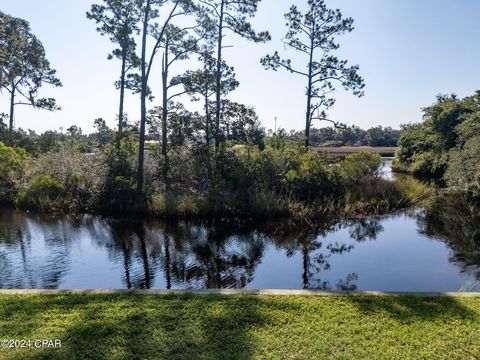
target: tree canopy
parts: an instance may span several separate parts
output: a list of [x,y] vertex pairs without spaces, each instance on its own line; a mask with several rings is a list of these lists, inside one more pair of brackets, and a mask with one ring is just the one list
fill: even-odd
[[478,158],[480,139],[480,90],[473,95],[461,99],[454,95],[438,95],[436,103],[424,109],[423,122],[414,124],[404,125],[399,141],[399,148],[395,164],[397,169],[411,172],[419,175],[444,179],[451,188],[480,198],[480,187],[479,183],[480,171],[478,164]]
[[12,131],[14,124],[14,108],[18,105],[25,105],[52,111],[60,109],[54,98],[38,98],[38,92],[43,84],[49,84],[56,87],[63,85],[56,76],[56,71],[50,67],[50,64],[46,57],[45,50],[41,42],[31,31],[29,23],[25,20],[13,17],[0,11],[0,86],[8,92],[10,99],[9,130]]

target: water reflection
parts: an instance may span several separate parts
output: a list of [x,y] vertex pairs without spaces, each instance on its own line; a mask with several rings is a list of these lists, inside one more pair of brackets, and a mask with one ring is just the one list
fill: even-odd
[[105,219],[91,215],[50,217],[29,214],[4,209],[0,211],[0,288],[167,288],[297,288],[331,290],[397,290],[438,291],[455,290],[463,283],[480,279],[480,224],[478,215],[441,211],[439,203],[431,209],[383,218],[368,218],[352,220],[326,219],[309,224],[284,221],[258,223],[233,219],[214,219],[204,222],[175,222],[155,221],[133,222]]
[[[335,290],[353,290],[357,289],[355,282],[358,278],[357,273],[350,273],[346,275],[345,279],[339,279],[333,288],[331,282],[323,279],[322,274],[331,269],[331,258],[349,253],[354,249],[354,245],[349,243],[329,240],[329,235],[345,227],[350,228],[351,222],[340,222],[334,218],[311,224],[300,224],[292,222],[283,222],[275,226],[268,224],[261,229],[267,238],[273,241],[277,247],[285,247],[288,256],[292,256],[297,252],[301,253],[302,261],[302,285],[303,289]],[[364,228],[366,221],[354,222],[355,231],[352,232],[365,233],[369,233]]]
[[[451,248],[450,261],[460,267],[462,272],[472,274],[477,282],[477,287],[480,280],[480,214],[477,207],[466,205],[461,199],[448,197],[438,197],[424,210],[418,214],[419,231],[423,234],[429,237],[442,239]],[[473,283],[469,280],[469,288]]]
[[62,275],[68,272],[71,253],[70,233],[73,233],[74,225],[71,221],[46,221],[38,222],[32,217],[25,217],[21,213],[9,211],[2,211],[0,218],[0,223],[8,225],[0,226],[0,287],[5,288],[41,288],[52,289],[57,288]]

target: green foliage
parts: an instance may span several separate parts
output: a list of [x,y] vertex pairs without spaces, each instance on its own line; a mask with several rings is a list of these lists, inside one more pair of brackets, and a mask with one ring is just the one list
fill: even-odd
[[426,185],[419,181],[410,177],[404,177],[398,176],[393,180],[387,180],[382,178],[378,175],[382,162],[381,158],[378,154],[366,153],[359,153],[350,155],[338,165],[341,173],[344,191],[343,200],[343,210],[346,214],[354,216],[360,214],[380,214],[414,205],[419,206],[430,195]]
[[411,172],[418,175],[429,176],[444,180],[450,189],[471,199],[478,199],[480,195],[480,167],[478,163],[478,155],[480,151],[480,90],[474,95],[460,100],[455,96],[438,96],[437,103],[425,109],[424,123],[405,126],[400,137],[399,146],[394,165],[397,170]]
[[399,141],[399,148],[396,158],[395,165],[397,169],[411,172],[417,175],[442,178],[450,165],[449,156],[452,149],[456,148],[461,149],[468,139],[479,134],[480,127],[475,120],[480,115],[480,91],[473,96],[459,99],[455,96],[438,96],[435,104],[424,109],[424,122],[417,124],[404,126]]
[[6,142],[8,139],[8,127],[5,121],[8,119],[8,115],[5,113],[0,113],[0,142]]
[[107,36],[118,48],[114,49],[108,57],[110,59],[116,58],[127,61],[127,66],[138,65],[138,59],[135,53],[136,44],[133,36],[138,33],[138,22],[141,16],[136,0],[104,0],[102,5],[92,4],[90,11],[86,13],[87,18],[94,21],[98,25],[97,30],[102,36]]
[[380,154],[368,153],[356,153],[348,156],[342,161],[340,165],[342,174],[344,179],[348,182],[353,182],[358,183],[369,179],[377,175],[380,168],[382,164],[382,160]]
[[[456,132],[458,137],[457,142],[457,146],[449,151],[449,161],[448,168],[445,175],[445,179],[450,188],[460,193],[462,193],[475,200],[480,200],[480,162],[477,160],[480,153],[480,110],[466,116],[464,121],[456,126]],[[477,101],[480,101],[479,95]]]
[[285,183],[288,188],[288,192],[293,195],[296,199],[303,201],[309,201],[316,198],[321,198],[327,195],[332,195],[338,192],[338,188],[339,184],[337,175],[324,158],[318,153],[314,151],[307,151],[303,153],[293,153],[293,157],[289,158],[285,170]]
[[467,98],[467,99],[460,100],[454,95],[447,96],[443,95],[439,95],[437,98],[437,104],[424,109],[424,117],[429,126],[438,137],[438,145],[444,150],[448,150],[456,145],[457,135],[454,130],[457,125],[461,123],[464,119],[463,115],[473,111],[471,100]]
[[254,145],[237,145],[230,149],[221,147],[215,162],[212,177],[207,181],[204,164],[206,159],[201,146],[183,147],[171,153],[171,187],[167,193],[157,186],[153,190],[151,202],[151,212],[158,215],[169,216],[266,216],[275,216],[314,217],[320,214],[337,213],[346,211],[350,214],[367,213],[381,213],[395,208],[411,206],[424,197],[409,194],[410,187],[382,179],[378,175],[378,170],[381,164],[381,158],[375,154],[354,154],[342,160],[331,159],[313,150],[306,151],[303,147],[288,145],[278,149],[268,145],[264,150]]
[[296,65],[289,59],[282,58],[277,50],[273,55],[268,55],[262,58],[261,62],[264,67],[276,71],[280,68],[294,74],[303,76],[306,81],[306,89],[307,105],[306,110],[305,145],[308,149],[310,142],[310,130],[313,120],[320,120],[326,117],[325,111],[334,105],[335,100],[330,94],[334,92],[337,84],[342,86],[346,90],[351,90],[354,95],[363,96],[364,81],[358,73],[359,65],[348,66],[346,60],[340,60],[333,52],[339,48],[336,38],[340,35],[353,31],[353,18],[344,18],[339,9],[329,9],[323,0],[307,1],[307,11],[303,14],[296,5],[292,5],[285,15],[287,31],[283,41],[285,46],[300,53],[307,60],[306,65]]
[[[57,87],[62,85],[59,79],[55,77],[56,71],[50,67],[50,64],[46,57],[45,50],[41,42],[31,31],[29,23],[25,20],[8,15],[0,11],[0,49],[2,50],[0,58],[0,89],[4,89],[8,91],[10,97],[14,104],[30,105],[40,109],[44,109],[52,111],[60,109],[53,98],[37,98],[38,90],[45,84],[49,84]],[[13,130],[13,122],[14,116],[12,107],[10,117],[10,130]],[[16,96],[20,99],[15,100]]]
[[14,176],[15,173],[21,169],[24,161],[27,157],[27,153],[23,149],[19,148],[14,148],[6,146],[0,142],[0,179],[5,180]]
[[466,194],[475,199],[480,199],[480,163],[479,159],[480,149],[480,132],[479,135],[474,136],[469,139],[459,148],[452,149],[449,155],[449,165],[445,177],[448,185],[453,189],[462,193]]
[[282,149],[286,146],[287,142],[287,135],[285,130],[284,129],[280,129],[279,131],[273,134],[265,139],[266,144],[276,150],[278,150]]
[[58,150],[41,154],[36,157],[31,159],[28,167],[25,171],[24,182],[29,182],[33,179],[43,176],[48,176],[63,185],[67,195],[64,204],[66,208],[74,210],[89,210],[95,207],[98,200],[97,198],[105,181],[106,172],[103,157],[96,155],[83,153],[77,146],[68,146],[68,144],[63,144]]
[[21,128],[15,129],[11,132],[6,129],[3,133],[0,125],[0,142],[6,142],[13,141],[13,142],[17,148],[22,148],[31,155],[34,156],[51,151],[57,150],[62,142],[66,136],[56,131],[47,131],[41,134],[38,134],[31,130],[25,131]]
[[[392,147],[397,146],[398,139],[400,132],[399,130],[394,130],[390,127],[383,128],[382,126],[377,126],[369,129],[365,131],[365,145],[376,147]],[[343,132],[348,134],[348,130]]]
[[[30,158],[17,180],[20,193],[17,197],[17,204],[22,207],[74,211],[95,210],[111,214],[134,214],[144,212],[165,216],[276,216],[313,217],[323,214],[345,212],[349,214],[364,213],[379,213],[414,204],[420,198],[409,194],[409,188],[379,178],[378,173],[382,158],[375,154],[353,154],[341,160],[327,157],[322,153],[283,141],[270,143],[264,148],[252,142],[228,147],[229,143],[222,144],[217,155],[213,156],[208,146],[202,143],[183,144],[171,148],[169,154],[169,188],[160,172],[163,167],[163,158],[158,155],[159,148],[154,143],[147,149],[145,160],[145,197],[139,198],[136,178],[137,132],[125,132],[119,144],[99,145],[95,152],[86,154],[70,134],[58,145],[58,149]],[[57,196],[48,192],[49,180],[61,185],[64,191]],[[10,149],[5,159],[11,159]],[[211,158],[210,171],[207,164]]]
[[99,146],[102,146],[113,143],[115,139],[115,132],[108,127],[104,119],[100,118],[96,118],[94,122],[95,127],[97,131],[95,135],[96,141]]
[[135,212],[138,208],[138,202],[137,183],[135,178],[136,150],[136,135],[132,133],[125,133],[117,146],[109,145],[102,148],[104,158],[105,174],[105,180],[99,190],[97,208],[104,212],[113,213],[126,213]]
[[39,135],[37,142],[38,146],[38,153],[42,153],[51,152],[57,150],[59,145],[59,137],[60,137],[58,133],[54,131],[47,131]]
[[34,178],[30,181],[26,188],[20,191],[17,197],[17,205],[27,209],[34,209],[43,211],[47,211],[59,209],[63,207],[63,202],[65,194],[65,187],[60,182],[53,179],[47,175],[42,175]]
[[14,195],[24,167],[27,158],[27,154],[22,148],[14,148],[6,146],[0,141],[0,202],[9,202],[13,201]]
[[439,145],[438,137],[427,123],[417,124],[404,126],[398,143],[399,147],[396,157],[398,161],[398,166],[404,166],[405,169],[418,175],[431,176],[441,174],[444,169],[445,163],[440,166],[433,166],[434,162],[440,165],[440,161],[435,161],[441,153],[435,150]]

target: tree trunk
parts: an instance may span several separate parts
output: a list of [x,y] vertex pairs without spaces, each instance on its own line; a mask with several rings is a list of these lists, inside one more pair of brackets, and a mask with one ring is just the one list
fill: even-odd
[[15,87],[13,84],[12,87],[10,98],[10,104],[9,123],[9,145],[11,146],[15,145],[13,143],[13,136],[14,120],[14,116],[15,96]]
[[205,108],[206,122],[205,124],[206,128],[205,129],[206,143],[209,147],[210,134],[210,130],[209,126],[210,120],[210,114],[208,96],[208,85],[206,85],[205,94],[204,93],[205,101]]
[[162,61],[162,81],[163,95],[162,118],[162,155],[164,159],[163,174],[165,184],[167,191],[169,188],[169,181],[168,177],[169,165],[167,142],[167,129],[168,107],[168,57],[169,45],[167,40],[165,48],[165,52],[164,57]]
[[223,35],[224,6],[224,0],[222,0],[221,5],[219,23],[218,45],[217,52],[217,58],[216,81],[216,96],[215,133],[215,153],[217,154],[219,149],[220,139],[220,124],[221,102],[221,73],[222,57]]
[[208,82],[206,82],[205,89],[205,95],[204,93],[205,101],[205,106],[206,122],[205,127],[206,145],[207,155],[207,178],[211,180],[211,169],[210,148],[210,117],[210,113],[208,95]]
[[[310,130],[312,118],[311,106],[312,104],[312,98],[313,64],[314,40],[314,36],[311,37],[309,65],[308,81],[307,94],[306,121],[305,132],[305,148],[308,149],[309,147]],[[312,29],[312,35],[315,33],[315,24],[313,24]]]
[[127,56],[125,48],[122,54],[122,63],[120,83],[120,93],[119,110],[118,121],[117,144],[117,151],[120,147],[120,141],[122,137],[123,128],[124,114],[124,105],[125,87],[126,65],[126,58]]
[[140,196],[143,192],[144,176],[144,161],[145,139],[146,111],[147,82],[146,73],[146,48],[148,27],[148,23],[150,8],[150,0],[147,0],[144,16],[143,25],[141,59],[141,119],[140,123],[139,146],[137,170],[137,191]]
[[306,115],[305,136],[305,148],[308,149],[309,147],[310,128],[311,124],[311,79],[309,79],[309,84],[307,92],[307,98]]

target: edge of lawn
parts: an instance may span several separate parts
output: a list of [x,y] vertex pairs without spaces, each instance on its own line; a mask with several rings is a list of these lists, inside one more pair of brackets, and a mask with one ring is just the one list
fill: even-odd
[[222,289],[184,290],[149,290],[103,289],[70,289],[66,290],[36,289],[0,289],[0,296],[11,295],[108,295],[126,295],[130,294],[135,295],[154,295],[161,296],[190,294],[197,295],[241,295],[264,296],[365,296],[410,296],[433,297],[449,296],[450,297],[480,297],[480,292],[392,292],[370,291],[329,291],[307,290],[278,290],[274,289],[254,290]]

